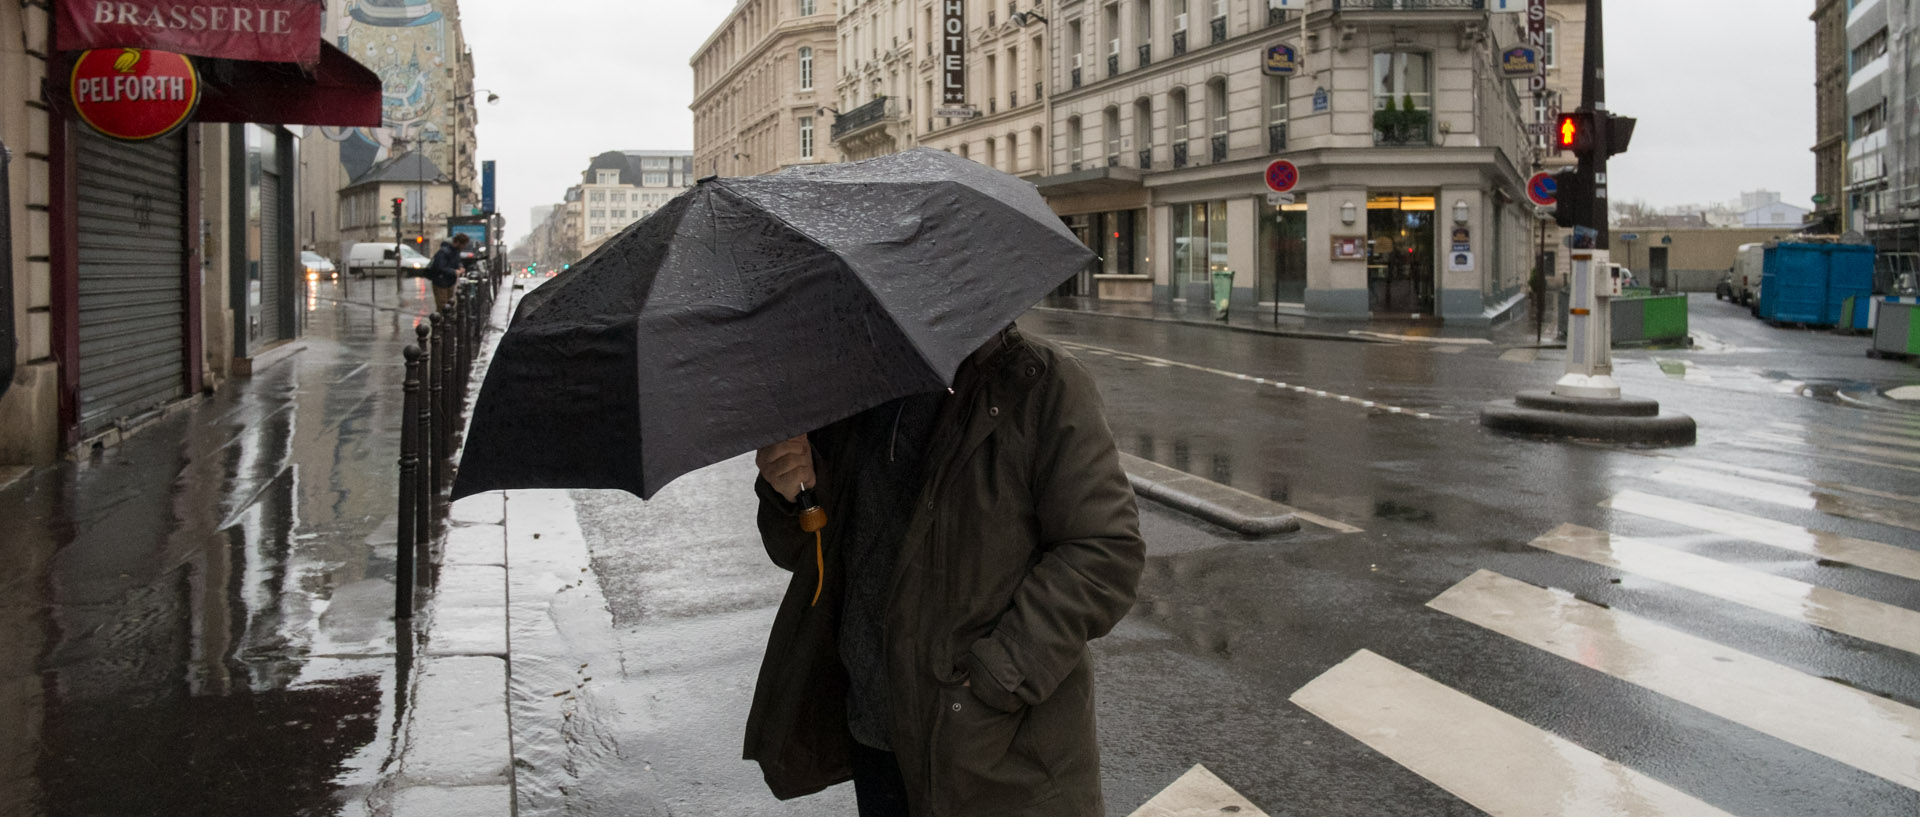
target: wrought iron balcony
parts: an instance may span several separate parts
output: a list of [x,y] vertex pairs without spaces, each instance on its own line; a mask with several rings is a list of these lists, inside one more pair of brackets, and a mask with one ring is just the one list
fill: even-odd
[[1043,83],[1037,81],[1034,85],[1034,91],[1033,100],[1037,102],[1043,99]]
[[1212,136],[1210,140],[1210,161],[1214,163],[1225,162],[1227,154],[1227,138],[1225,134]]
[[987,101],[987,113],[991,114],[997,112],[997,98],[989,97]]
[[1187,166],[1188,162],[1188,143],[1183,140],[1174,143],[1172,146],[1172,166],[1177,169]]
[[1268,126],[1269,145],[1269,153],[1276,153],[1284,151],[1287,145],[1287,123],[1275,123]]
[[838,141],[847,135],[886,119],[889,114],[889,97],[881,96],[874,99],[868,103],[836,116],[831,129],[831,140]]
[[1485,10],[1487,0],[1333,0],[1333,6],[1336,11],[1382,10]]
[[1017,91],[1009,91],[1009,107],[1010,109],[1018,107]]
[[1187,50],[1187,32],[1184,30],[1173,32],[1172,39],[1172,52],[1174,56],[1184,55]]
[[1152,169],[1152,149],[1151,147],[1137,151],[1138,168],[1143,170]]
[[1071,70],[1071,88],[1078,89],[1082,84],[1082,68],[1076,67]]
[[1286,15],[1285,10],[1277,7],[1269,6],[1267,18],[1267,26],[1273,26],[1278,25],[1285,21]]
[[1219,17],[1211,20],[1211,43],[1216,44],[1220,43],[1226,40],[1227,36],[1226,17]]
[[1138,46],[1138,67],[1145,68],[1151,64],[1151,44],[1142,44]]
[[1121,166],[1121,156],[1117,153],[1112,153],[1107,158],[1107,167],[1113,168]]
[[1107,58],[1107,63],[1109,71],[1109,76],[1116,76],[1119,72],[1119,58],[1118,54],[1109,54]]

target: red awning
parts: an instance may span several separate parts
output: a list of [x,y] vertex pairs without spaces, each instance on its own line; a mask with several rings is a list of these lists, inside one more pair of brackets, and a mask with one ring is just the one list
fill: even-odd
[[382,82],[372,71],[333,46],[320,41],[319,62],[309,70],[296,64],[231,60],[205,59],[196,61],[205,90],[194,121],[350,127],[378,127],[382,125]]

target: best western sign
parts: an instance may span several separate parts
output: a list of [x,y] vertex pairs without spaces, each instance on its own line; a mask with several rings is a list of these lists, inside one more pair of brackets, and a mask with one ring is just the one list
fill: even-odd
[[189,118],[200,99],[200,82],[188,57],[170,52],[135,49],[88,50],[76,59],[69,89],[75,110],[85,123],[106,136],[129,141],[152,139],[171,132]]
[[55,4],[57,19],[56,39],[59,50],[106,48],[146,48],[224,59],[312,64],[318,60],[324,6],[322,0],[69,0]]

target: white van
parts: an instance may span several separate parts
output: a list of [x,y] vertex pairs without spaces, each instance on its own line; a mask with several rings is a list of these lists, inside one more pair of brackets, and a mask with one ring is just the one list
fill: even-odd
[[423,275],[429,264],[429,259],[405,244],[363,242],[353,244],[348,253],[347,266],[350,275],[361,276],[375,276],[393,273],[395,266],[395,252],[399,255],[401,268],[411,275]]

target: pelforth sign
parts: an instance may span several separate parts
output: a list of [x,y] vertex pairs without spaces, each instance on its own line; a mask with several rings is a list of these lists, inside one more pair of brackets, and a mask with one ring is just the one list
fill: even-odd
[[964,13],[966,0],[940,0],[942,7],[942,60],[941,64],[942,86],[942,102],[950,104],[960,104],[966,102],[964,58],[965,40],[965,26]]

